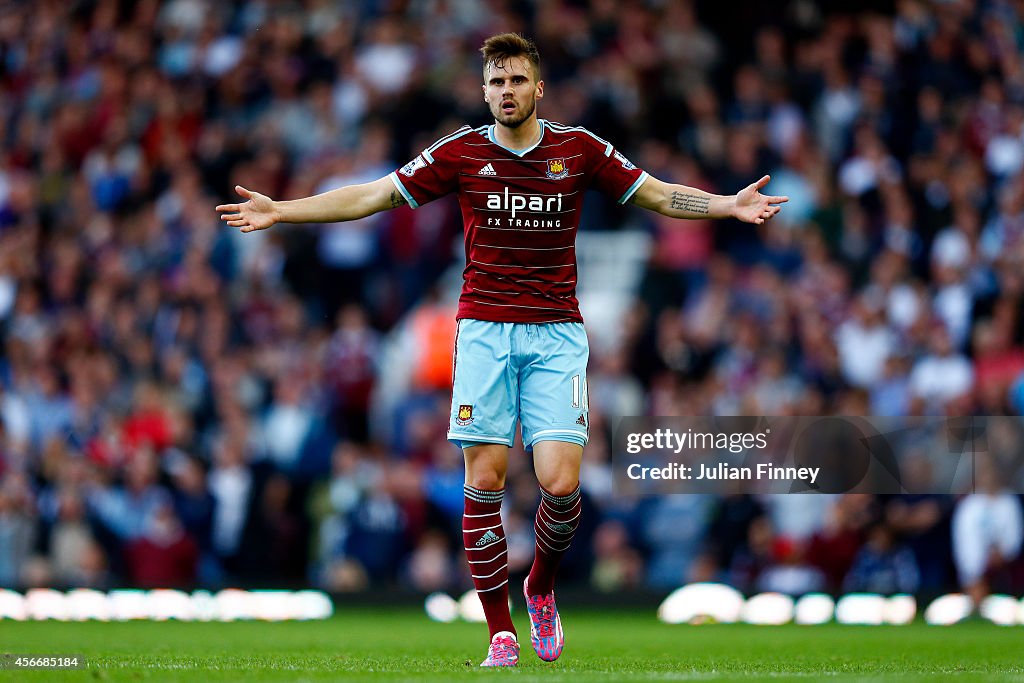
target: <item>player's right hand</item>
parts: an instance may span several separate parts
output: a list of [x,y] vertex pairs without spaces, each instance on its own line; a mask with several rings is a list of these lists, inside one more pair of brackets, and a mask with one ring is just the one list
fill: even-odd
[[257,192],[251,191],[237,184],[234,189],[239,195],[247,200],[240,204],[226,204],[217,206],[215,210],[221,213],[221,219],[227,222],[228,226],[240,228],[241,232],[245,233],[268,228],[274,225],[278,220],[273,200],[266,196]]

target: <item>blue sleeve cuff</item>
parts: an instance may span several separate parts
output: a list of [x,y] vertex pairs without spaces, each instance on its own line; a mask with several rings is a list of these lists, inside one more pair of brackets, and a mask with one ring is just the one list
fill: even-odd
[[619,204],[623,204],[627,202],[650,175],[644,170],[637,179],[626,191],[618,201]]
[[410,193],[409,193],[400,180],[396,172],[390,172],[389,177],[395,186],[405,199],[409,205],[414,209],[418,208],[419,205]]

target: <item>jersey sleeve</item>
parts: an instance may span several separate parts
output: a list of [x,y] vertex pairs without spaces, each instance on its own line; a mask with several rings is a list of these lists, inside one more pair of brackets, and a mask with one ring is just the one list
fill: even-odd
[[584,141],[586,148],[586,161],[592,187],[614,198],[621,204],[627,202],[648,177],[648,173],[638,168],[608,142],[585,130]]
[[468,126],[464,126],[450,135],[444,137],[425,149],[411,161],[389,175],[389,177],[411,207],[415,209],[421,205],[434,200],[457,190],[460,166],[457,139],[473,130]]

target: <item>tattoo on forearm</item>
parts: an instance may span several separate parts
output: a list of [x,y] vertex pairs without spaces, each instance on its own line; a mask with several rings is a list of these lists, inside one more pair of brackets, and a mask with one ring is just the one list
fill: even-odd
[[391,207],[394,208],[404,205],[407,203],[404,197],[396,190],[392,190],[390,195],[390,199]]
[[697,214],[705,215],[709,213],[710,196],[706,196],[682,193],[678,191],[673,191],[671,195],[671,201],[670,208]]

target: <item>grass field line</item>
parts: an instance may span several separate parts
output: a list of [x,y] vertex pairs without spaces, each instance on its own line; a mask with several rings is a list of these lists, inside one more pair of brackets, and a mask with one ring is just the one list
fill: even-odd
[[[813,681],[924,683],[931,681],[1024,683],[1024,630],[973,622],[942,629],[921,624],[899,627],[794,626],[762,627],[743,625],[670,626],[660,623],[649,612],[566,610],[566,651],[554,665],[539,661],[525,640],[519,667],[513,671],[487,671],[477,667],[486,650],[486,628],[478,624],[440,624],[429,621],[420,610],[380,610],[342,611],[322,622],[282,623],[85,623],[0,621],[0,648],[40,654],[79,653],[87,659],[87,671],[41,672],[0,672],[0,679],[21,681],[186,682],[241,681],[255,683],[310,681],[437,682],[481,676],[512,676],[517,683],[578,683],[582,681],[672,682],[677,681],[759,681],[806,683]],[[529,631],[526,623],[517,624],[523,637]]]

